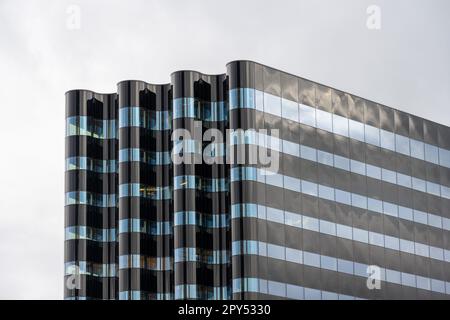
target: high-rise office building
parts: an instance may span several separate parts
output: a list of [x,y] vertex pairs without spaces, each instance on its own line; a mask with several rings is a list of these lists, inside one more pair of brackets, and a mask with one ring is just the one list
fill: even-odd
[[139,81],[122,81],[115,94],[99,94],[84,90],[69,91],[66,95],[65,285],[65,299],[445,299],[450,297],[450,128],[308,80],[251,61],[235,61],[228,64],[225,75],[207,75],[192,71],[173,72],[170,84],[154,85]]

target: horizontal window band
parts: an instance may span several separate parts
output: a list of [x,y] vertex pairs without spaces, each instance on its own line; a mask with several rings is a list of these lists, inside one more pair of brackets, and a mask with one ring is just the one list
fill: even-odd
[[172,221],[151,221],[143,219],[132,218],[130,219],[123,219],[119,220],[119,234],[128,233],[142,233],[150,235],[169,235],[173,234],[173,225]]
[[418,191],[426,193],[439,197],[450,199],[450,187],[397,172],[341,156],[304,145],[295,143],[285,140],[259,133],[254,130],[247,130],[246,132],[240,131],[235,131],[232,136],[231,145],[243,145],[243,144],[262,147],[267,149],[276,151],[302,159],[329,166],[338,169],[368,177]]
[[170,292],[166,293],[162,293],[148,292],[136,290],[131,290],[127,291],[120,291],[119,294],[119,300],[172,300],[173,298],[173,293]]
[[[271,244],[264,242],[243,240],[245,241],[236,241],[232,243],[232,255],[256,255],[291,262],[296,264],[309,266],[352,275],[367,278],[371,275],[369,265],[314,253],[295,249]],[[445,294],[450,294],[450,282],[420,276],[386,268],[379,267],[380,275],[380,280],[386,282]],[[446,287],[449,291],[446,292]]]
[[221,214],[204,214],[194,211],[181,211],[174,213],[174,222],[175,220],[174,226],[180,226],[193,225],[201,227],[210,228],[230,228],[230,215],[225,213]]
[[106,229],[100,229],[87,226],[71,226],[65,228],[65,240],[88,240],[100,242],[116,242],[116,228]]
[[124,269],[128,269],[132,268],[149,270],[154,271],[164,271],[173,270],[173,257],[152,257],[143,255],[135,254],[131,254],[129,255],[119,255],[119,268],[120,270]]
[[116,120],[98,120],[88,116],[74,116],[66,118],[66,136],[88,136],[99,139],[116,139],[117,135]]
[[117,265],[115,264],[103,264],[95,263],[87,261],[74,261],[70,262],[65,262],[65,275],[87,275],[97,277],[105,277],[103,278],[112,277],[116,277],[116,273]]
[[222,121],[228,121],[228,103],[223,101],[216,102],[212,102],[200,101],[198,99],[186,97],[181,98],[177,98],[173,100],[173,119],[184,118],[193,118],[205,121],[217,122]]
[[137,148],[131,148],[127,149],[123,149],[119,150],[119,163],[130,162],[140,162],[145,163],[151,165],[169,165],[172,163],[170,151],[157,152],[147,151]]
[[132,127],[139,127],[151,130],[170,130],[172,127],[172,115],[171,111],[156,111],[150,110],[140,107],[123,107],[119,109],[119,128]]
[[186,176],[174,176],[174,190],[185,189],[194,189],[201,190],[205,192],[225,192],[229,191],[228,180],[227,178],[220,178],[214,179],[201,177],[192,175]]
[[397,251],[416,255],[450,263],[450,250],[403,239],[349,226],[331,222],[326,220],[314,218],[309,216],[285,211],[269,207],[248,203],[232,205],[232,219],[241,218],[256,218],[261,220],[274,222],[294,227],[300,229],[307,230],[346,239]]
[[370,213],[378,213],[426,225],[445,230],[450,231],[450,219],[434,214],[421,211],[357,194],[315,183],[305,180],[295,178],[253,167],[233,167],[230,172],[231,178],[231,182],[242,181],[253,181],[281,188],[335,202],[366,210]]
[[180,284],[175,286],[175,299],[191,299],[214,300],[225,300],[223,299],[231,300],[231,293],[232,289],[231,286],[206,286],[195,284]]
[[327,291],[289,284],[260,278],[233,278],[233,294],[249,292],[265,294],[280,297],[301,300],[364,300],[363,298]]
[[166,200],[172,198],[172,190],[171,186],[163,187],[148,186],[137,183],[132,183],[128,184],[119,184],[119,198],[128,197],[141,197],[153,200]]
[[72,205],[89,205],[97,207],[108,208],[112,208],[117,206],[116,198],[116,194],[101,194],[93,193],[85,191],[74,191],[70,192],[66,192],[65,197],[65,206]]
[[230,264],[230,251],[226,250],[205,250],[201,248],[191,247],[184,247],[180,248],[174,248],[174,263],[183,262],[197,262],[205,264],[215,265],[220,264]]
[[305,124],[332,133],[337,134],[386,149],[448,168],[450,168],[450,150],[442,148],[381,129],[309,106],[301,104],[251,88],[240,88],[230,90],[229,94],[230,106],[230,110],[242,108],[253,109],[270,114],[299,123]]
[[115,160],[104,160],[94,159],[89,157],[85,157],[79,156],[81,157],[72,157],[66,158],[66,164],[65,169],[66,171],[77,170],[85,170],[94,172],[99,173],[116,173],[118,172],[117,168],[117,164]]

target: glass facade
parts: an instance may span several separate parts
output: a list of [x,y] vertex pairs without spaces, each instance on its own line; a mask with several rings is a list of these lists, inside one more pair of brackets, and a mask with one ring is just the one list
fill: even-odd
[[[65,268],[66,280],[75,274],[81,278],[81,288],[64,290],[66,299],[449,299],[450,292],[450,128],[250,61],[236,61],[228,64],[226,74],[206,75],[191,70],[172,73],[170,85],[153,85],[138,81],[119,82],[117,94],[102,95],[87,91],[71,91],[66,94],[66,183]],[[220,133],[230,141],[216,141],[210,146],[198,139],[212,130]],[[252,161],[259,152],[277,156],[277,167]],[[380,289],[369,288],[367,280],[375,267],[380,284]],[[195,161],[178,163],[172,159],[189,154]],[[191,132],[193,136],[180,138],[174,134],[180,130]],[[221,160],[210,164],[200,158],[206,155]],[[234,156],[243,150],[247,153],[238,162]]]

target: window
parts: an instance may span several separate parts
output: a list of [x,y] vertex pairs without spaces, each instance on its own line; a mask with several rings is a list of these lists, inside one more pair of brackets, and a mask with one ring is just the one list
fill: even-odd
[[402,239],[400,239],[400,250],[404,252],[411,253],[409,254],[414,254],[414,242]]
[[356,194],[352,193],[351,195],[352,199],[352,206],[364,209],[367,209],[367,198],[364,196],[363,196]]
[[334,155],[334,165],[335,167],[346,171],[350,171],[350,160],[347,158],[336,155]]
[[380,132],[381,143],[381,147],[392,151],[395,151],[395,137],[394,133],[386,131],[381,129]]
[[282,188],[283,188],[283,175],[279,174],[268,174],[264,177],[266,178],[266,183],[268,184]]
[[395,135],[396,143],[396,152],[398,152],[405,155],[410,156],[410,149],[409,142],[409,138],[397,134]]
[[303,254],[304,264],[310,266],[320,268],[320,255],[318,254],[308,252],[304,252]]
[[418,178],[412,177],[412,188],[418,191],[426,192],[426,182],[423,180]]
[[264,112],[268,113],[281,117],[281,98],[267,93],[264,93]]
[[309,182],[309,181],[302,180],[301,183],[301,187],[302,193],[308,194],[313,196],[317,196],[317,184]]
[[316,289],[306,288],[304,288],[305,299],[308,300],[320,300],[321,298],[321,291]]
[[445,149],[439,148],[439,161],[441,166],[446,166],[444,167],[450,168],[450,151]]
[[349,120],[349,134],[350,138],[352,138],[356,140],[364,142],[365,140],[364,128],[364,124],[353,120]]
[[284,222],[284,215],[283,211],[278,209],[267,207],[267,220],[278,223],[283,224]]
[[427,213],[418,210],[414,210],[413,212],[414,216],[414,222],[417,222],[423,224],[427,224]]
[[380,146],[380,130],[377,128],[369,125],[365,125],[365,139],[366,143],[371,144],[376,146]]
[[285,260],[285,252],[283,247],[276,245],[271,244],[267,244],[267,256],[276,259]]
[[305,298],[304,297],[303,287],[287,284],[286,286],[287,296],[288,298],[293,299],[301,300]]
[[383,202],[383,213],[386,213],[384,214],[392,216],[394,217],[398,217],[398,209],[397,205],[386,202]]
[[369,244],[381,247],[384,247],[384,236],[381,234],[373,232],[369,232]]
[[290,248],[286,248],[286,260],[291,262],[301,264],[302,262],[302,251]]
[[319,221],[318,219],[306,216],[303,216],[303,228],[307,230],[319,232]]
[[376,179],[381,180],[381,168],[368,164],[366,166],[367,172],[367,176]]
[[425,290],[430,290],[431,288],[430,280],[431,279],[420,276],[416,276],[416,280],[417,288],[419,288]]
[[351,172],[356,173],[361,175],[365,175],[366,173],[365,167],[365,163],[359,161],[353,160],[352,159],[350,163],[351,165]]
[[347,118],[336,115],[333,115],[333,131],[336,135],[337,134],[347,137],[349,136],[348,121],[348,119]]
[[334,201],[334,189],[326,186],[320,185],[319,186],[319,196],[320,198],[329,200]]
[[442,217],[436,215],[430,214],[428,214],[428,224],[431,226],[438,228],[442,228]]
[[283,140],[283,152],[297,157],[300,155],[299,145],[289,141]]
[[354,265],[354,274],[363,277],[367,277],[367,265],[355,262]]
[[389,282],[397,284],[401,284],[401,276],[400,272],[392,270],[386,269],[386,280]]
[[286,99],[282,99],[282,117],[293,121],[298,122],[299,120],[299,113],[298,104],[295,102]]
[[421,256],[426,257],[430,257],[429,246],[423,244],[417,243],[414,244],[415,250],[415,254]]
[[302,226],[302,217],[301,215],[289,212],[285,212],[285,224],[292,226],[301,228]]
[[333,154],[319,150],[317,152],[318,158],[318,162],[329,166],[333,166]]
[[440,280],[432,279],[431,280],[431,286],[433,291],[439,292],[441,293],[445,293],[445,282]]
[[336,235],[336,225],[333,223],[328,221],[320,220],[320,232],[323,233],[334,236]]
[[403,285],[411,287],[415,287],[416,285],[415,280],[415,276],[411,274],[402,272],[404,273],[401,273],[402,286]]
[[434,195],[439,196],[440,196],[440,186],[438,184],[427,181],[426,184],[427,192]]
[[332,257],[325,256],[321,256],[321,268],[334,271],[337,271],[337,259]]
[[405,175],[406,174],[397,173],[397,183],[402,186],[409,188],[413,187],[412,186],[412,183],[411,176]]
[[382,168],[382,180],[393,184],[396,184],[397,181],[396,176],[396,172]]
[[415,158],[423,160],[425,159],[424,152],[424,144],[423,142],[412,139],[410,141],[411,152],[411,156]]
[[353,240],[352,231],[352,227],[344,225],[338,224],[337,225],[337,236],[345,239],[352,240]]
[[413,221],[413,210],[410,208],[405,207],[401,206],[399,206],[399,217],[406,220]]
[[354,228],[353,231],[353,240],[358,241],[364,243],[368,243],[368,231],[356,228]]
[[321,110],[319,109],[316,110],[317,124],[317,128],[330,132],[332,132],[332,114]]
[[283,297],[286,295],[286,285],[282,283],[273,281],[268,281],[268,293],[271,295]]
[[425,160],[432,163],[437,164],[439,164],[439,161],[438,148],[429,144],[425,144]]
[[263,242],[258,242],[258,255],[263,256],[267,256],[268,254],[267,243]]
[[348,192],[337,189],[336,188],[335,193],[336,201],[340,203],[342,203],[347,205],[351,205],[351,194]]
[[354,274],[353,267],[353,262],[345,260],[339,259],[338,260],[338,271],[343,273],[350,274]]
[[300,123],[301,123],[314,127],[316,126],[316,118],[315,113],[316,109],[302,104],[300,104]]
[[386,248],[398,251],[399,249],[399,239],[397,238],[385,235],[384,237],[385,239],[385,248]]
[[374,212],[383,213],[383,205],[382,201],[376,199],[370,198],[368,198],[368,208],[369,210]]
[[301,157],[304,159],[316,162],[317,160],[317,158],[316,149],[311,148],[306,146],[301,145],[300,148]]
[[300,192],[300,180],[298,179],[287,176],[285,176],[283,177],[284,181],[284,188],[287,189],[298,192]]
[[[255,91],[255,102],[256,110],[259,110],[260,112],[264,112],[264,96],[262,91],[256,90]],[[231,93],[232,89],[231,91],[230,89],[230,95]]]

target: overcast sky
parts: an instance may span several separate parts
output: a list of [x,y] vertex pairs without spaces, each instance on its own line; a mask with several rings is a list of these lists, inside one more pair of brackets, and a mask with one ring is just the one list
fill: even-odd
[[[2,173],[0,177],[0,299],[59,299],[63,298],[64,186],[64,94],[68,89],[85,88],[100,92],[114,92],[118,81],[126,79],[139,79],[155,83],[167,83],[171,72],[181,69],[194,69],[206,73],[223,73],[227,62],[237,59],[250,59],[450,126],[450,0],[425,1],[421,0],[367,0],[219,1],[211,0],[147,1],[100,1],[0,0],[0,166]],[[381,30],[369,30],[366,23],[369,16],[365,11],[373,3],[381,8]],[[80,29],[73,19],[71,4],[80,9]]]

